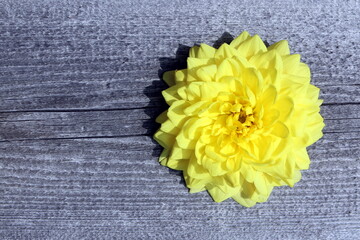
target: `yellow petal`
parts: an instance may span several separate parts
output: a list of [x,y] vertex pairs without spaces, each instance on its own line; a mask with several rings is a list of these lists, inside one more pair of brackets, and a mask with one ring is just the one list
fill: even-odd
[[238,172],[238,169],[236,169],[223,176],[224,177],[224,181],[226,181],[229,185],[233,187],[237,187],[241,186],[242,182],[241,178],[241,174],[239,170]]
[[192,69],[207,65],[213,64],[214,62],[214,60],[212,59],[207,59],[193,58],[189,57],[188,59],[187,57],[187,65],[189,70],[193,70]]
[[[226,144],[219,149],[219,153],[224,156],[228,157],[232,157],[238,153],[238,148],[236,143],[231,142]],[[229,162],[233,162],[232,165],[231,165],[232,167],[230,168],[235,168],[235,164],[234,160],[231,160],[227,159],[227,165],[228,163]],[[224,140],[223,142],[225,142]]]
[[196,157],[194,154],[190,159],[187,170],[187,174],[192,177],[194,178],[201,179],[211,179],[211,176],[207,170],[197,163]]
[[200,137],[201,131],[202,133],[203,128],[213,123],[213,120],[209,118],[203,117],[205,118],[193,118],[186,122],[186,123],[183,127],[183,128],[185,135],[187,138],[196,140]]
[[301,61],[298,66],[296,74],[299,76],[304,77],[301,79],[304,79],[309,80],[302,83],[307,84],[310,82],[311,75],[310,68],[305,63],[301,63]]
[[295,183],[297,183],[301,178],[301,172],[297,170],[295,170],[294,173],[294,177],[289,179],[284,179],[284,180],[288,186],[293,187]]
[[210,105],[209,101],[198,101],[188,107],[184,109],[184,113],[188,116],[192,116],[196,115],[202,110]]
[[166,85],[171,86],[175,85],[175,71],[168,71],[164,73],[162,79],[163,77],[163,80],[168,84]]
[[278,141],[272,137],[268,136],[264,136],[262,137],[257,139],[257,141],[254,141],[254,151],[256,146],[258,152],[257,155],[259,159],[258,158],[258,162],[265,162],[274,157],[273,154],[278,143]]
[[206,155],[205,154],[202,160],[202,164],[201,165],[206,169],[207,169],[211,176],[219,176],[223,175],[227,173],[226,166],[222,166],[226,164],[222,164],[222,163],[212,159],[213,158],[210,158]]
[[[267,172],[265,173],[273,177],[273,179],[272,180],[277,182],[278,183],[282,182],[275,179],[284,179],[285,171],[286,154],[285,156],[282,155],[278,157],[270,164],[262,166],[262,171]],[[283,181],[283,184],[279,184],[279,186],[286,184]]]
[[285,55],[289,55],[290,53],[289,47],[288,45],[288,41],[284,40],[282,40],[280,41],[275,43],[268,47],[268,51],[272,50],[276,50],[281,56]]
[[228,76],[233,76],[233,71],[231,63],[226,59],[222,61],[218,67],[216,74],[216,78],[215,76],[216,81],[218,81],[222,78]]
[[295,160],[292,155],[293,154],[288,154],[288,156],[285,163],[285,178],[289,179],[293,179],[294,178],[295,166]]
[[249,68],[251,69],[246,69],[242,72],[243,76],[243,81],[244,85],[248,86],[253,93],[257,95],[258,95],[261,90],[261,84],[262,80],[263,80],[260,72],[253,68]]
[[223,192],[223,191],[218,188],[218,187],[215,186],[210,188],[209,187],[208,191],[211,196],[215,202],[221,202],[231,197],[231,194]]
[[166,166],[172,169],[177,170],[183,171],[187,169],[188,164],[189,160],[187,159],[182,159],[168,158],[167,163],[166,161]]
[[161,154],[159,158],[159,162],[163,165],[166,166],[169,154],[170,154],[170,150],[168,149],[164,149]]
[[302,57],[298,54],[294,54],[290,55],[282,56],[283,64],[283,69],[285,73],[292,74],[296,73],[297,70],[300,64],[300,57]]
[[[249,62],[256,66],[257,69],[267,69],[275,68],[274,59],[276,58],[277,52],[273,50],[272,51],[262,52],[257,54],[253,56],[249,59]],[[280,59],[281,61],[281,57],[279,57]]]
[[256,54],[249,59],[249,62],[256,66],[256,67],[261,73],[263,77],[265,85],[266,84],[272,84],[275,86],[280,86],[281,82],[281,78],[283,70],[283,62],[281,57],[278,53],[278,52],[274,50],[269,50],[271,51]]
[[306,120],[307,119],[306,112],[301,110],[304,110],[300,108],[300,109],[294,111],[293,114],[292,119],[296,119],[296,122],[291,122],[291,124],[289,126],[291,132],[293,136],[298,137],[304,136],[303,135],[305,130]]
[[215,147],[211,145],[209,145],[205,147],[205,152],[207,156],[215,161],[219,162],[223,162],[227,160],[227,157],[224,156],[216,152]]
[[264,126],[269,127],[270,127],[278,120],[280,116],[280,112],[276,109],[271,109],[271,111],[267,111],[263,118],[263,122]]
[[196,192],[200,191],[205,188],[206,184],[211,180],[206,179],[202,179],[192,178],[192,177],[188,175],[186,169],[185,171],[184,169],[183,174],[187,187],[191,189],[190,192]]
[[245,180],[242,185],[241,197],[253,200],[252,198],[254,194],[256,189],[253,183],[250,183]]
[[238,48],[240,44],[246,40],[251,37],[249,33],[246,31],[244,31],[230,43],[230,47],[231,46],[235,48]]
[[185,82],[186,80],[187,73],[187,69],[184,69],[180,70],[175,70],[175,79],[176,83]]
[[318,140],[323,136],[322,129],[323,129],[325,125],[323,121],[323,119],[320,114],[317,114],[317,119],[315,119],[315,121],[308,125],[306,129],[308,134],[309,139],[308,140],[306,144],[306,146],[308,146],[312,144]]
[[199,80],[206,82],[209,82],[214,81],[216,73],[217,73],[217,65],[213,64],[209,65],[207,65],[200,68],[196,71],[196,74]]
[[193,150],[191,150],[183,148],[176,143],[174,143],[174,145],[168,157],[170,159],[188,159],[192,156],[193,152]]
[[219,92],[218,97],[217,95],[217,100],[221,102],[221,105],[228,103],[232,104],[229,102],[234,102],[236,97],[233,93],[229,92]]
[[200,187],[202,188],[190,188],[190,191],[188,192],[193,193],[197,193],[203,191],[207,190],[206,189],[205,187]]
[[162,94],[164,98],[168,105],[172,105],[175,101],[182,99],[181,98],[178,94],[178,90],[181,85],[179,84],[177,84],[169,88],[162,91]]
[[253,167],[247,164],[242,164],[241,169],[241,175],[243,176],[246,181],[252,183],[254,181],[255,173]]
[[277,121],[274,125],[273,127],[272,134],[278,137],[282,138],[286,138],[289,134],[289,130],[285,124],[279,121]]
[[279,120],[284,122],[285,121],[289,118],[290,114],[293,112],[294,108],[294,103],[292,98],[285,96],[283,96],[277,100],[275,104],[275,109],[278,109],[280,113],[280,115]]
[[179,146],[180,147],[186,149],[195,149],[196,141],[192,139],[187,138],[185,134],[184,129],[181,129],[179,133],[176,137],[176,141]]
[[167,149],[171,148],[175,142],[175,136],[168,133],[166,133],[160,130],[158,130],[154,135],[154,139],[163,147]]
[[254,35],[254,36],[249,38],[240,44],[237,48],[237,49],[240,53],[240,54],[248,59],[258,53],[267,51],[267,49],[265,45],[261,39],[258,35]]
[[294,153],[293,157],[294,156],[297,167],[302,170],[308,169],[310,164],[310,159],[307,152],[306,148],[303,148],[295,152]]
[[188,92],[192,94],[194,97],[194,101],[195,99],[199,101],[201,97],[201,93],[200,86],[203,84],[200,82],[192,82],[187,85],[188,86],[187,88]]
[[[287,153],[294,147],[292,142],[291,139],[287,138],[272,138],[272,143],[276,143],[274,145],[274,151],[272,152],[272,156],[273,160],[276,159],[277,158],[281,158],[282,156],[286,156]],[[271,161],[273,162],[275,161]]]
[[180,129],[169,120],[167,120],[161,125],[160,130],[166,133],[172,134],[173,135],[177,135]]
[[199,46],[194,46],[190,48],[189,53],[189,57],[193,58],[197,58],[198,56]]
[[156,118],[155,122],[156,121],[157,123],[161,123],[160,124],[164,122],[168,119],[167,114],[167,110],[163,112]]
[[172,104],[168,110],[167,115],[171,122],[172,120],[173,124],[181,128],[184,123],[188,118],[184,113],[184,109],[186,109],[189,105],[189,103],[183,100],[179,100],[172,103]]
[[307,90],[307,97],[309,100],[316,101],[318,98],[319,97],[320,89],[316,87],[313,85],[309,84]]
[[251,107],[255,107],[256,103],[256,97],[254,93],[249,89],[251,88],[245,88],[246,90],[246,94],[250,102],[251,106]]
[[189,100],[189,95],[187,91],[187,87],[186,86],[182,86],[177,89],[177,93],[180,98],[181,99],[185,100]]
[[199,166],[200,165],[202,164],[202,160],[205,154],[205,146],[207,146],[200,141],[199,140],[196,144],[194,152],[195,154],[196,160]]
[[216,52],[214,57],[220,61],[226,58],[232,58],[234,56],[239,54],[237,50],[231,46],[225,43],[223,44],[222,44]]
[[220,93],[218,92],[226,91],[226,85],[225,87],[222,83],[212,82],[205,83],[203,83],[200,87],[201,96],[201,100],[211,100],[216,97]]
[[263,105],[265,110],[270,109],[275,102],[275,101],[277,97],[277,91],[275,87],[271,85],[264,91],[264,92],[261,97],[262,99],[262,103]]
[[233,195],[232,198],[237,202],[243,206],[249,208],[255,205],[256,203],[256,202],[248,198],[244,198],[240,195],[242,194],[235,194],[237,195]]
[[308,81],[302,77],[296,75],[284,74],[282,75],[281,90],[279,91],[282,95],[286,95],[293,98],[301,99],[301,96],[305,96],[306,94],[307,89],[307,85],[306,85],[300,82]]
[[198,56],[196,57],[201,58],[213,58],[215,54],[216,50],[216,49],[206,44],[202,44],[204,43],[200,44],[200,49],[199,47]]
[[264,177],[263,173],[259,172],[256,172],[254,179],[254,184],[255,186],[257,191],[258,191],[263,195],[268,195],[268,184],[265,177]]

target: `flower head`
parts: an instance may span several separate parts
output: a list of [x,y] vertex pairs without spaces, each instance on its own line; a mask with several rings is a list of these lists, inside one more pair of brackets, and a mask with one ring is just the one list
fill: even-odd
[[308,169],[310,162],[306,148],[322,137],[323,119],[319,113],[322,101],[318,99],[320,89],[310,84],[310,71],[307,65],[300,61],[300,55],[290,53],[287,41],[282,40],[270,46],[266,47],[258,35],[250,36],[248,32],[244,32],[229,44],[223,44],[217,49],[205,44],[191,48],[186,69],[166,72],[163,77],[170,87],[162,92],[169,108],[156,119],[161,125],[154,137],[164,148],[159,160],[161,164],[177,170],[182,170],[187,186],[192,193],[207,190],[217,203],[231,197],[243,206],[249,207],[267,200],[274,186],[293,185],[301,178],[300,170]]

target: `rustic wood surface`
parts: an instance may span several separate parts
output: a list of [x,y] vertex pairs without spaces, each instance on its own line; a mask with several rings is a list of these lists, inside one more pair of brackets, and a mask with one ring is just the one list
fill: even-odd
[[[358,1],[249,1],[169,1],[97,0],[93,1],[39,0],[28,1],[14,0],[0,0],[0,239],[358,239],[360,235],[360,81],[359,77],[360,55],[360,5]],[[303,172],[303,179],[293,188],[286,187],[276,188],[267,202],[248,209],[230,200],[220,203],[213,202],[206,192],[189,194],[179,173],[160,166],[157,161],[161,148],[150,137],[158,127],[153,120],[165,107],[160,93],[165,87],[158,74],[174,65],[181,65],[188,46],[203,42],[213,45],[243,31],[258,34],[270,44],[281,39],[288,39],[292,51],[299,53],[312,70],[312,82],[321,89],[321,96],[324,100],[322,111],[325,121],[324,137],[308,149],[313,163],[310,170]]]

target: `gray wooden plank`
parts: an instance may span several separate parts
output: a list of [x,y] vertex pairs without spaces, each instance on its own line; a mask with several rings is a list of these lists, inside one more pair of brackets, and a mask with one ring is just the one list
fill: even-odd
[[[95,109],[138,108],[157,105],[160,101],[159,92],[165,86],[158,82],[158,70],[163,60],[173,57],[179,44],[190,45],[201,42],[214,43],[225,30],[209,23],[197,21],[199,16],[194,15],[172,19],[170,12],[184,8],[179,3],[172,5],[165,11],[159,11],[156,4],[149,4],[146,13],[152,13],[143,15],[145,9],[139,9],[134,12],[123,11],[131,4],[124,2],[109,1],[108,5],[99,4],[96,8],[99,12],[90,13],[84,10],[85,6],[72,3],[73,7],[78,6],[79,13],[74,15],[74,9],[59,2],[59,12],[50,11],[51,7],[38,1],[31,7],[24,3],[28,7],[16,8],[21,3],[11,3],[5,0],[5,12],[0,18],[0,50],[2,54],[0,61],[0,70],[1,86],[0,91],[1,111],[79,109]],[[269,9],[263,6],[258,10],[270,19],[279,20],[281,13],[294,19],[290,28],[285,21],[276,21],[276,27],[268,31],[267,24],[259,28],[242,21],[236,8],[227,9],[226,16],[218,15],[219,20],[228,22],[225,29],[235,35],[246,29],[253,33],[258,33],[270,43],[283,39],[288,39],[293,52],[302,54],[305,62],[309,64],[313,72],[313,82],[322,88],[323,95],[328,103],[359,102],[358,68],[353,64],[360,53],[358,45],[359,33],[345,22],[359,22],[358,9],[343,5],[335,11],[331,8],[324,8],[319,16],[315,14],[305,20],[307,28],[295,23],[312,11],[318,13],[319,4],[311,4],[299,9],[297,4],[283,3],[287,10],[281,10],[273,16],[268,13]],[[41,12],[36,6],[43,5],[48,16],[42,17]],[[199,28],[187,28],[197,22]],[[72,10],[67,12],[62,7]],[[89,3],[88,8],[94,7]],[[215,12],[216,7],[211,5]]]
[[121,137],[135,135],[148,135],[154,133],[156,129],[160,126],[155,123],[154,117],[160,113],[159,109],[154,108],[148,109],[119,110],[109,111],[91,111],[69,112],[26,112],[4,113],[0,114],[0,128],[3,129],[0,135],[0,140],[19,140],[45,138],[72,138],[95,137]]
[[[96,109],[94,110],[109,109],[119,109],[134,108],[155,107],[160,106],[163,102],[161,93],[166,87],[164,83],[158,78],[154,77],[147,79],[136,79],[136,74],[129,74],[123,79],[118,79],[112,82],[104,80],[94,80],[90,74],[84,77],[92,80],[81,83],[79,79],[74,80],[74,82],[68,81],[60,82],[47,76],[48,81],[40,80],[38,83],[35,79],[26,84],[18,83],[12,80],[7,81],[5,79],[0,90],[1,103],[0,112],[17,111],[75,110]],[[321,98],[326,99],[324,104],[351,103],[360,103],[360,85],[341,85],[334,83],[331,85],[318,86],[321,88]],[[154,74],[154,71],[148,75]],[[127,79],[133,76],[133,79]]]
[[[55,138],[121,137],[133,135],[150,135],[154,133],[159,126],[154,122],[155,117],[165,108],[162,107],[155,108],[125,110],[97,111],[41,112],[9,112],[0,114],[0,129],[2,129],[0,136],[0,140],[4,141],[15,140],[25,140]],[[360,124],[360,104],[347,104],[343,105],[326,105],[322,106],[321,112],[325,120],[326,127],[323,132],[351,132],[355,131],[359,132]]]
[[[7,152],[2,157],[2,175],[1,179],[2,193],[0,197],[1,221],[2,229],[10,236],[17,236],[9,232],[15,227],[30,236],[40,236],[49,233],[56,237],[72,235],[77,229],[106,232],[114,237],[121,228],[122,236],[154,237],[197,236],[202,231],[196,231],[197,221],[206,221],[206,227],[211,232],[204,235],[209,237],[219,231],[225,235],[228,230],[233,235],[244,236],[262,238],[258,231],[280,236],[291,236],[300,238],[305,230],[309,236],[318,232],[322,226],[324,236],[331,234],[330,229],[346,230],[350,237],[358,231],[359,211],[359,181],[355,180],[360,177],[358,157],[360,153],[358,133],[344,133],[334,136],[330,141],[326,136],[309,150],[312,160],[311,169],[303,173],[303,180],[293,188],[284,187],[275,189],[268,202],[260,204],[250,209],[243,208],[233,201],[228,200],[220,204],[214,203],[206,193],[189,194],[181,182],[181,176],[159,165],[156,159],[160,151],[156,144],[145,136],[123,138],[87,139],[69,139],[26,141],[2,143],[1,148],[6,148]],[[173,232],[177,225],[182,227],[184,232]],[[91,237],[100,236],[93,232]],[[23,220],[31,224],[24,225]],[[343,233],[335,235],[344,237]],[[26,236],[16,232],[22,237]],[[71,235],[58,235],[66,233]]]

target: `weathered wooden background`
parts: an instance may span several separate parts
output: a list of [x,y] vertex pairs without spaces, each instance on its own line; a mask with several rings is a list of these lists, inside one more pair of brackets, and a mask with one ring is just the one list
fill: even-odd
[[[1,239],[323,239],[358,239],[360,235],[360,137],[360,81],[359,77],[360,55],[360,4],[356,1],[221,1],[171,1],[97,0],[93,1],[41,0],[26,1],[14,0],[0,0],[0,233]],[[283,187],[275,189],[268,202],[247,209],[230,200],[215,204],[206,192],[190,195],[182,182],[180,174],[159,165],[157,159],[161,149],[150,137],[157,127],[153,119],[164,107],[160,92],[165,86],[158,77],[158,73],[176,63],[175,54],[185,55],[186,46],[204,42],[212,45],[226,32],[236,35],[245,30],[259,35],[270,43],[287,38],[293,52],[299,53],[312,70],[314,84],[322,89],[321,96],[324,100],[322,111],[326,124],[323,138],[308,150],[312,160],[311,169],[303,173],[303,179],[295,188]]]

